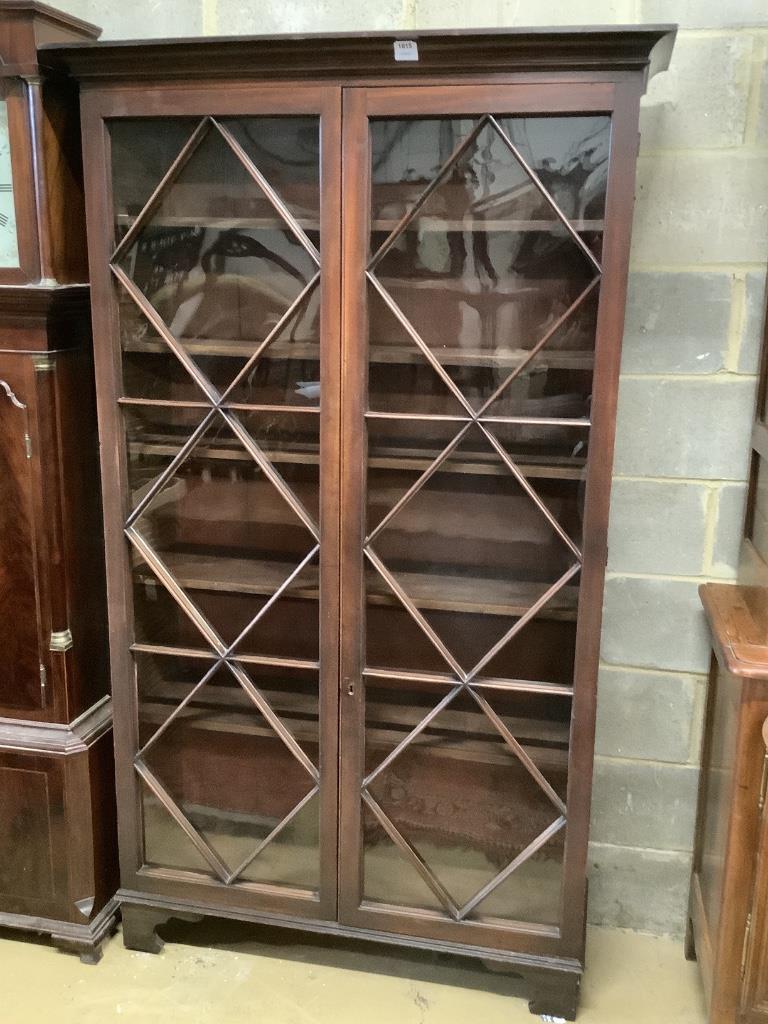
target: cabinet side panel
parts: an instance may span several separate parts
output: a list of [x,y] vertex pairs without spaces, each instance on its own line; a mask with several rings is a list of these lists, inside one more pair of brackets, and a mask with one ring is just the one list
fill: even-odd
[[741,686],[738,681],[720,670],[712,673],[710,684],[712,688],[709,748],[706,762],[702,767],[706,796],[701,827],[701,845],[697,875],[707,927],[712,942],[716,945],[720,917],[724,878],[724,868],[731,808]]
[[31,915],[37,917],[55,917],[65,912],[68,886],[67,847],[65,824],[64,761],[58,757],[0,750],[0,920],[3,913]]
[[52,897],[54,888],[52,857],[53,838],[49,816],[49,802],[48,781],[45,774],[36,770],[0,766],[0,892],[21,897]]
[[[67,718],[72,721],[108,692],[107,627],[103,543],[98,467],[98,446],[92,364],[89,352],[84,348],[56,356],[55,409],[57,443],[53,470],[61,494],[62,516],[62,548],[64,559],[65,619],[53,625],[56,630],[69,629],[72,635],[72,650],[68,652],[67,695]],[[87,325],[90,316],[84,308],[82,315]]]
[[[745,964],[745,979],[742,1002],[744,1024],[764,1024],[768,1019],[768,814],[765,807],[765,795],[763,790],[760,797],[763,803],[760,827],[759,844],[756,855],[754,888],[752,897],[750,937]],[[763,786],[765,785],[766,769],[768,765],[768,752],[766,752],[763,770]],[[766,728],[765,724],[762,731],[765,738]]]

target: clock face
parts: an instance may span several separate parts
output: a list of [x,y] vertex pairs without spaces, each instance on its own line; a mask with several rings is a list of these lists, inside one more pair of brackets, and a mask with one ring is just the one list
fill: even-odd
[[14,202],[7,102],[0,100],[0,268],[19,267],[19,261]]

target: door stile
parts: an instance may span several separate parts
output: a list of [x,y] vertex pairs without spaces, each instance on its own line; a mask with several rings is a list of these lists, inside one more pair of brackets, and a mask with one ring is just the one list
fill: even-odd
[[578,612],[579,622],[575,662],[573,716],[571,732],[571,762],[574,769],[569,773],[568,804],[576,810],[566,840],[564,890],[569,896],[564,902],[562,933],[564,947],[571,951],[583,948],[587,893],[587,864],[593,769],[598,675],[611,484],[612,477],[619,376],[629,260],[638,142],[637,124],[643,87],[639,77],[616,84],[612,123],[611,152],[607,187],[600,295],[595,345],[591,442],[594,454],[589,463],[584,512],[584,562]]
[[343,189],[345,197],[342,240],[342,283],[341,546],[340,736],[339,813],[339,921],[353,923],[362,890],[361,803],[359,793],[363,769],[364,714],[362,668],[364,589],[362,551],[365,529],[363,509],[366,445],[364,418],[367,396],[367,345],[363,343],[367,322],[363,273],[367,240],[366,202],[369,190],[369,145],[366,112],[366,92],[359,89],[343,90]]
[[336,919],[338,898],[339,788],[339,687],[340,575],[343,562],[340,557],[341,387],[341,317],[342,143],[342,89],[325,88],[321,113],[321,162],[320,175],[322,252],[321,289],[321,373],[323,390],[320,415],[320,553],[320,724],[320,915],[329,920]]

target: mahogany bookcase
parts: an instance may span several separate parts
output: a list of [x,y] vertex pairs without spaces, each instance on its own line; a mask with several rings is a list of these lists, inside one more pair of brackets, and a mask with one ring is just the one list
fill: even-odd
[[159,949],[155,927],[170,917],[212,914],[465,954],[503,965],[527,978],[533,1011],[574,1018],[583,967],[588,833],[597,669],[618,374],[632,214],[639,103],[649,74],[667,66],[675,31],[661,27],[210,39],[45,47],[42,59],[80,81],[101,443],[116,740],[124,937],[131,949]]

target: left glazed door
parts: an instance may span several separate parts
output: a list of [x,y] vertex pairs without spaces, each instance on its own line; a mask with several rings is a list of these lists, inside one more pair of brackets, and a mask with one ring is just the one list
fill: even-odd
[[[108,545],[114,668],[120,689],[115,700],[131,704],[132,735],[118,737],[119,785],[136,795],[122,826],[131,832],[130,850],[123,849],[123,883],[151,891],[157,884],[182,896],[205,887],[212,902],[323,917],[336,916],[336,730],[338,619],[337,476],[339,188],[331,187],[338,174],[340,97],[337,89],[222,90],[219,98],[183,90],[164,92],[150,115],[116,93],[101,102],[115,107],[98,111],[102,174],[111,185],[101,253],[92,252],[94,289],[108,295],[104,323],[95,323],[98,346],[111,336],[111,349],[98,352],[100,378],[118,389],[100,407],[107,517],[112,519]],[[113,595],[122,589],[122,615]]]

